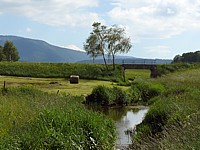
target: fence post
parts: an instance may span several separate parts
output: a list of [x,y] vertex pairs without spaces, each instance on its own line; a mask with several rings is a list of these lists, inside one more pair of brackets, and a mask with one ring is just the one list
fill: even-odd
[[122,67],[122,71],[123,81],[125,82],[126,81],[125,78],[125,69],[123,65]]
[[6,81],[4,81],[3,91],[4,90],[5,92],[6,88]]

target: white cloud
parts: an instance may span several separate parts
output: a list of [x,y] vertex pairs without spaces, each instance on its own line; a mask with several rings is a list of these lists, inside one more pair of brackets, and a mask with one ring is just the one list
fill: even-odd
[[151,46],[143,48],[145,49],[147,54],[149,55],[156,56],[160,58],[166,57],[167,56],[171,56],[172,55],[173,56],[172,52],[169,47],[161,45],[156,45],[158,46]]
[[91,12],[87,11],[87,8],[96,7],[98,6],[98,0],[27,0],[22,0],[18,1],[14,0],[0,0],[1,5],[0,6],[0,10],[4,13],[13,13],[17,15],[22,15],[26,17],[31,18],[32,20],[51,25],[69,25],[73,26],[90,25],[95,21],[99,21],[101,20],[98,15],[98,14]]
[[32,29],[28,27],[26,29],[27,34],[28,33],[32,32]]
[[200,27],[200,0],[175,0],[177,1],[171,0],[143,0],[139,1],[129,0],[112,0],[113,8],[108,14],[112,20],[119,23],[128,25],[131,33],[134,37],[143,38],[168,38],[174,35],[178,35],[187,30],[195,29]]
[[84,51],[85,52],[84,50],[73,44],[66,46],[64,46],[64,48],[68,48],[74,50],[80,51]]

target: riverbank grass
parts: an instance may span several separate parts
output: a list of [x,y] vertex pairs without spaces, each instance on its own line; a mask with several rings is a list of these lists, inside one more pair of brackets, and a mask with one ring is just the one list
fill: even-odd
[[84,100],[82,97],[66,95],[66,94],[59,95],[46,93],[32,87],[28,86],[24,86],[16,88],[7,88],[7,91],[4,95],[0,94],[0,113],[1,111],[0,120],[0,149],[106,149],[108,150],[113,149],[115,143],[116,137],[116,131],[115,126],[113,121],[100,114],[88,110],[80,103]]
[[200,97],[199,99],[200,91],[200,69],[192,69],[188,70],[182,71],[168,75],[152,82],[156,83],[162,83],[166,88],[165,92],[158,96],[156,101],[150,108],[146,116],[141,124],[137,126],[137,132],[133,138],[133,142],[132,149],[186,149],[200,149],[200,141],[199,143],[200,135],[200,121],[199,117],[200,111]]

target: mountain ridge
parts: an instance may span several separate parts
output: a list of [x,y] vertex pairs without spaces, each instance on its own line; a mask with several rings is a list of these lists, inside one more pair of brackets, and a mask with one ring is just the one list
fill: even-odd
[[36,39],[26,38],[17,36],[7,35],[0,35],[0,45],[4,46],[3,45],[6,40],[12,41],[17,48],[19,52],[20,57],[20,61],[24,62],[77,62],[77,61],[89,59],[89,58],[85,52],[83,52],[66,48],[61,47],[50,44],[45,41]]
[[[83,63],[93,63],[92,58],[89,57],[86,53],[86,52],[75,50],[67,48],[56,46],[47,42],[43,40],[27,38],[18,36],[10,35],[0,35],[0,45],[3,46],[5,41],[7,40],[12,41],[17,48],[20,56],[20,61],[23,62],[43,62],[64,63],[76,63],[74,62]],[[148,59],[138,58],[130,56],[116,56],[116,61],[114,61],[118,64],[120,64],[125,60],[130,63],[135,62],[139,60],[146,60],[146,62],[150,62],[156,60],[154,59]],[[169,59],[156,59],[159,65],[160,64],[170,63],[172,61]],[[95,59],[95,63],[103,63],[103,60],[100,56]]]

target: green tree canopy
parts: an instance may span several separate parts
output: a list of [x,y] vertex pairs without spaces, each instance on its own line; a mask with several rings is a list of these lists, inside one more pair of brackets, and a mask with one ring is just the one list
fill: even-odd
[[3,54],[5,55],[5,59],[6,61],[13,62],[18,61],[20,57],[19,56],[18,50],[17,49],[14,45],[13,42],[9,41],[5,41],[3,49]]
[[112,55],[113,63],[113,69],[115,69],[115,57],[117,53],[125,53],[129,52],[129,51],[132,46],[130,40],[130,38],[127,38],[125,35],[125,29],[118,26],[114,25],[110,27],[105,26],[98,22],[94,22],[92,26],[93,26],[93,30],[90,34],[88,38],[86,39],[86,43],[84,44],[84,48],[88,55],[89,55],[93,58],[93,62],[97,56],[102,56],[106,67],[108,69],[107,65],[106,56],[107,55],[108,56]]
[[115,69],[115,57],[117,53],[128,53],[131,47],[132,47],[131,43],[130,38],[126,37],[125,34],[125,29],[117,26],[115,25],[113,26],[109,29],[108,30],[108,34],[106,43],[107,41],[108,45],[108,55],[112,55],[113,65],[113,69]]
[[173,60],[173,63],[182,62],[195,63],[200,62],[200,51],[195,51],[197,52],[193,52],[183,53],[182,56],[178,55],[175,56]]

